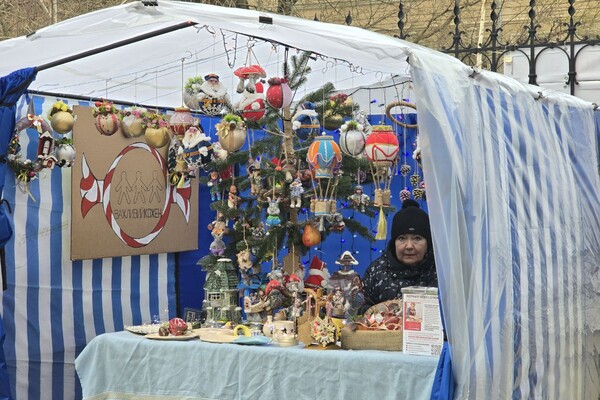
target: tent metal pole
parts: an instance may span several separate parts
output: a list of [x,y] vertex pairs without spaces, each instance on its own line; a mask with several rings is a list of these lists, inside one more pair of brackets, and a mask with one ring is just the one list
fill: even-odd
[[191,21],[187,21],[182,23],[150,32],[127,39],[93,49],[77,54],[70,56],[35,67],[36,72],[55,67],[67,63],[107,51],[161,35],[196,25],[196,23]]

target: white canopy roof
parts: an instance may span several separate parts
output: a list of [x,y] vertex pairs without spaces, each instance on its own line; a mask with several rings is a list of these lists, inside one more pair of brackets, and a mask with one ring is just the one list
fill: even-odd
[[28,36],[0,42],[0,51],[3,61],[0,67],[0,77],[23,67],[36,67],[136,37],[190,22],[194,25],[157,36],[41,71],[29,89],[59,94],[101,97],[138,103],[171,106],[181,106],[182,79],[214,72],[219,74],[232,93],[235,86],[233,71],[247,62],[249,46],[255,56],[250,61],[260,63],[267,71],[267,76],[281,76],[285,46],[289,47],[291,56],[298,50],[306,50],[329,58],[316,57],[310,64],[313,71],[304,90],[312,91],[326,82],[333,82],[337,89],[341,89],[383,82],[398,74],[398,83],[408,78],[407,57],[411,49],[443,56],[446,63],[459,63],[453,58],[401,40],[361,29],[248,10],[225,8],[201,4],[161,0],[157,6],[146,6],[139,2],[113,7],[73,18],[39,30]]

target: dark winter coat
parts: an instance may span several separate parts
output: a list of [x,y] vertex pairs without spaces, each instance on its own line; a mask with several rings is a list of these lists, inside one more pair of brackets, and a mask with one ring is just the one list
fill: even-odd
[[362,308],[363,312],[374,304],[402,297],[401,289],[410,286],[438,287],[434,256],[432,250],[428,249],[424,259],[420,265],[412,267],[404,265],[397,260],[392,242],[390,241],[384,254],[370,264],[365,273],[363,279],[365,300],[365,304]]

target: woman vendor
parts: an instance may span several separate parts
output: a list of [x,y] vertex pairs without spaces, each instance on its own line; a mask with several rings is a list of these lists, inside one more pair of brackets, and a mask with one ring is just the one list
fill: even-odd
[[434,259],[429,219],[427,213],[421,209],[417,202],[409,199],[403,202],[402,208],[394,215],[391,232],[391,238],[383,255],[371,263],[367,269],[363,279],[365,299],[365,305],[362,307],[363,311],[372,305],[401,297],[401,288],[412,286],[437,287],[437,277]]

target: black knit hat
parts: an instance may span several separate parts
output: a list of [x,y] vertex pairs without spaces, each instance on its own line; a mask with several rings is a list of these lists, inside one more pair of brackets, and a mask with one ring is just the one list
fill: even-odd
[[428,246],[431,246],[431,234],[429,218],[428,214],[423,210],[422,210],[417,202],[409,198],[402,203],[402,208],[394,215],[392,224],[391,235],[391,242],[393,243],[397,237],[403,234],[417,234],[422,236],[427,240]]

